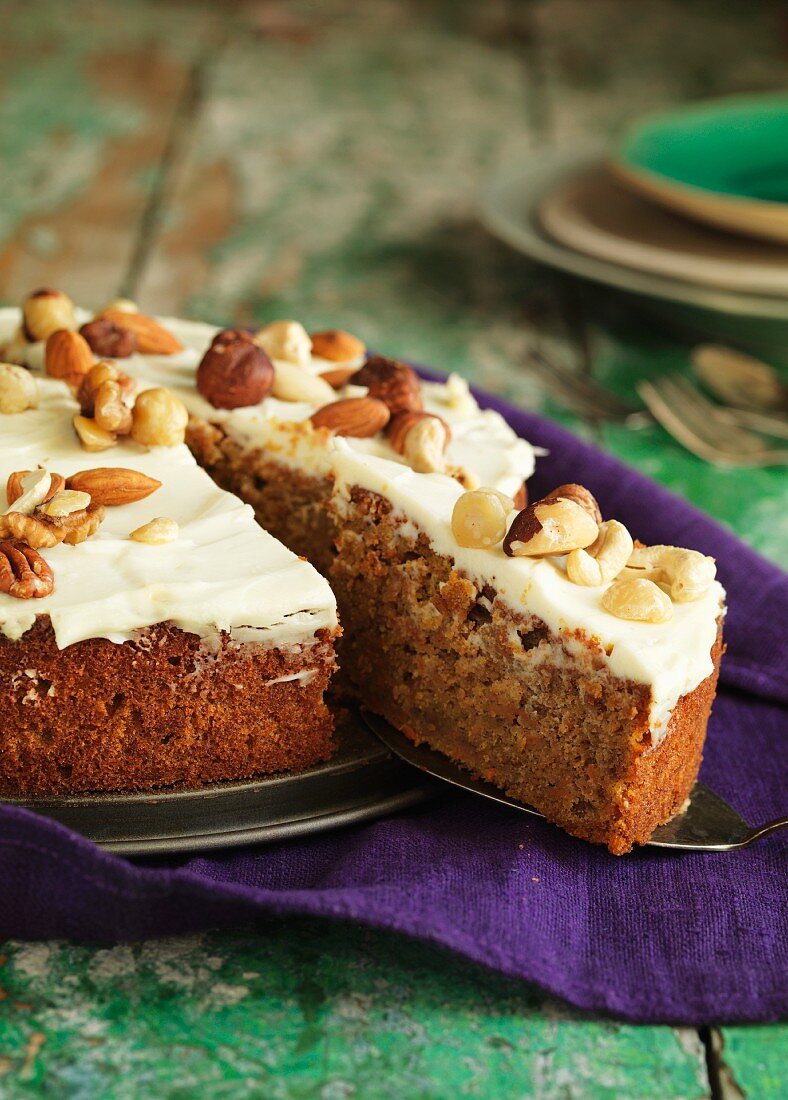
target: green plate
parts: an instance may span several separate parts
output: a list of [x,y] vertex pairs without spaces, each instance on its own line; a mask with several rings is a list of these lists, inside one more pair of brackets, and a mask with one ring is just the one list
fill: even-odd
[[637,123],[623,138],[613,165],[620,178],[651,199],[689,216],[741,233],[788,242],[788,94],[718,100],[651,117]]

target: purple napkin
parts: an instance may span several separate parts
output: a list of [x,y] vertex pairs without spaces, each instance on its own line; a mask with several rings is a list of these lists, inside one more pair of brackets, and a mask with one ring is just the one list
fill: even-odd
[[[608,1011],[635,1021],[689,1024],[777,1019],[788,1009],[788,953],[785,843],[777,835],[741,852],[697,855],[645,849],[621,858],[571,838],[547,823],[459,794],[438,803],[363,826],[286,843],[141,866],[107,854],[62,827],[22,810],[0,805],[0,937],[65,937],[103,942],[172,934],[209,926],[227,926],[264,914],[324,915],[403,932],[456,951],[507,974],[533,981],[583,1009]],[[754,824],[785,814],[788,584],[786,576],[688,504],[559,427],[480,393],[480,403],[500,410],[520,434],[549,450],[531,485],[532,496],[566,481],[581,481],[644,542],[688,545],[714,555],[730,600],[720,693],[714,707],[702,777]]]

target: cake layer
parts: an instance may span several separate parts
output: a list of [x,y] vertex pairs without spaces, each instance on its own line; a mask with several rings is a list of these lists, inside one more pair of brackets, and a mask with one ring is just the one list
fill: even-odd
[[217,781],[310,766],[331,755],[333,722],[322,698],[334,666],[332,631],[322,630],[305,645],[276,649],[223,636],[212,645],[171,625],[159,625],[140,631],[120,645],[97,637],[60,648],[48,620],[42,618],[16,643],[0,637],[0,703],[4,713],[0,765],[0,796],[37,797],[77,792],[146,789],[178,784],[194,787]]
[[648,724],[654,744],[665,734],[672,711],[679,699],[705,681],[714,671],[711,655],[723,610],[724,590],[715,580],[700,599],[674,605],[672,619],[659,623],[638,622],[615,617],[603,608],[602,600],[608,585],[585,587],[569,582],[561,558],[506,557],[500,547],[470,548],[459,546],[452,530],[452,510],[464,490],[451,479],[438,475],[417,475],[401,465],[359,455],[344,447],[335,461],[336,475],[334,506],[344,523],[354,486],[367,489],[389,501],[400,522],[400,532],[414,538],[423,533],[432,551],[448,559],[481,590],[489,584],[513,612],[536,616],[557,636],[568,652],[583,652],[591,641],[610,675],[619,679],[649,687]]
[[[669,719],[656,735],[651,729],[652,685],[614,673],[606,646],[567,622],[549,624],[532,610],[525,584],[515,592],[498,587],[491,571],[467,573],[451,555],[439,552],[425,530],[392,504],[393,486],[382,483],[378,491],[343,481],[336,496],[343,523],[330,576],[340,604],[346,631],[340,658],[358,697],[417,742],[426,742],[538,810],[568,831],[620,854],[647,840],[655,828],[681,809],[697,776],[721,652],[717,623],[705,654],[710,671],[672,706]],[[351,460],[343,474],[360,476],[358,459]],[[640,624],[645,635],[651,624]]]

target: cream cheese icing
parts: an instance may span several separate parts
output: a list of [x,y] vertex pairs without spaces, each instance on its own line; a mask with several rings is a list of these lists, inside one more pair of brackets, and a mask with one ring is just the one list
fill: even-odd
[[583,645],[571,636],[575,630],[596,641],[613,676],[651,686],[650,726],[654,745],[664,736],[672,711],[680,697],[696,688],[713,670],[711,655],[723,606],[725,591],[716,580],[700,599],[673,606],[673,617],[667,622],[655,624],[618,619],[602,608],[601,597],[609,586],[585,587],[570,583],[558,560],[505,556],[501,547],[478,549],[459,547],[452,533],[451,520],[454,504],[463,491],[455,481],[441,474],[415,474],[409,469],[376,456],[360,455],[341,441],[334,462],[335,476],[334,501],[340,513],[349,499],[351,487],[358,486],[386,497],[414,536],[423,531],[435,551],[454,560],[457,567],[480,586],[490,584],[514,611],[526,611],[541,618],[553,633],[562,635],[569,650]]
[[[218,329],[207,324],[170,318],[158,319],[184,346],[184,352],[168,356],[135,355],[119,362],[121,367],[144,385],[165,386],[177,394],[192,415],[218,425],[233,439],[246,448],[264,448],[275,454],[278,461],[314,476],[325,476],[331,472],[336,443],[333,437],[325,441],[320,435],[294,430],[292,424],[307,421],[320,405],[314,403],[284,401],[268,395],[259,405],[229,410],[216,409],[197,392],[194,381],[197,366]],[[455,375],[445,383],[421,383],[425,409],[442,417],[451,426],[452,438],[446,453],[447,464],[467,470],[478,478],[480,483],[513,495],[534,471],[534,447],[517,436],[501,415],[492,410],[481,410],[462,379]],[[375,437],[349,440],[350,446],[361,453],[377,455],[393,461],[404,462],[381,433]],[[314,357],[306,369],[315,374],[335,368],[338,364]],[[337,398],[366,392],[355,386],[337,392]]]
[[[78,546],[60,545],[42,552],[55,573],[55,592],[44,599],[20,600],[0,593],[0,628],[7,637],[18,640],[40,615],[49,615],[59,648],[96,636],[123,642],[141,628],[164,622],[207,637],[226,630],[269,647],[310,645],[317,630],[337,626],[336,602],[327,581],[311,566],[257,526],[252,508],[218,487],[194,460],[186,446],[147,449],[127,440],[99,454],[85,452],[79,445],[71,421],[78,408],[65,383],[39,375],[39,408],[0,417],[0,482],[4,488],[9,473],[42,465],[65,476],[97,466],[128,466],[162,482],[161,487],[143,501],[106,510],[106,518],[96,534]],[[156,516],[167,516],[179,524],[179,539],[162,546],[143,545],[128,538],[130,532]],[[0,340],[10,338],[8,313],[12,313],[11,330],[18,322],[18,311],[6,311],[0,322]],[[0,490],[2,509],[7,506],[4,489]]]

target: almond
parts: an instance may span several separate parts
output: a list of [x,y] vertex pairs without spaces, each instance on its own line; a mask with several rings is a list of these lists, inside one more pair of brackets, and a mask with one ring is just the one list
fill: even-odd
[[[9,506],[21,497],[25,491],[23,482],[26,477],[34,471],[23,470],[11,473],[8,478],[6,488],[7,501]],[[47,494],[43,499],[44,502],[48,500],[57,492],[61,491],[65,486],[65,480],[60,474],[50,472],[50,485]]]
[[149,316],[139,312],[129,312],[122,309],[110,308],[102,311],[98,316],[111,321],[119,328],[133,332],[136,336],[139,354],[168,355],[175,354],[183,350],[183,345],[161,324]]
[[390,413],[386,404],[376,398],[366,397],[342,399],[322,407],[312,415],[311,421],[315,428],[327,428],[342,436],[361,438],[373,436],[383,429],[389,421]]
[[352,375],[356,373],[356,367],[338,368],[326,371],[322,373],[318,376],[328,383],[333,389],[337,390],[341,389],[347,385]]
[[94,358],[89,344],[81,334],[73,330],[61,329],[52,333],[46,341],[45,354],[45,368],[48,375],[64,381],[69,385],[75,388],[81,384],[82,380],[94,363]]
[[343,363],[358,359],[364,356],[366,352],[366,347],[362,341],[348,332],[338,329],[330,329],[311,334],[313,356],[334,362]]
[[66,484],[68,489],[84,492],[89,494],[93,502],[111,507],[134,503],[147,497],[161,486],[161,482],[153,478],[131,469],[119,467],[100,467],[78,472],[68,478]]

